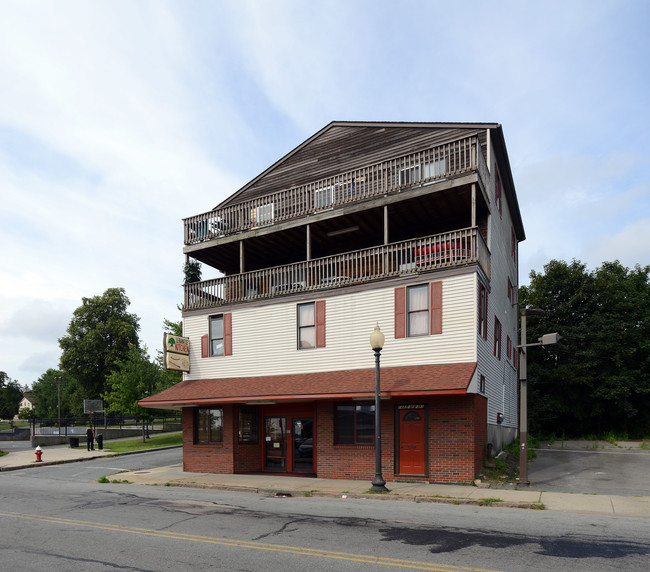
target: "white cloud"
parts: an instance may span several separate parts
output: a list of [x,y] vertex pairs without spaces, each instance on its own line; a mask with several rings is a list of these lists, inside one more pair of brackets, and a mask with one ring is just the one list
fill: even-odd
[[[207,211],[331,120],[497,121],[503,124],[527,236],[520,253],[522,279],[552,258],[578,258],[592,266],[616,257],[626,264],[647,263],[650,161],[646,140],[649,127],[650,84],[644,70],[650,55],[650,9],[644,5],[611,1],[488,6],[479,1],[445,5],[424,1],[330,1],[313,4],[295,1],[184,2],[176,0],[150,2],[62,0],[58,2],[3,1],[0,22],[0,244],[0,369],[23,382],[58,364],[58,343],[39,340],[65,326],[83,297],[100,295],[109,287],[124,287],[131,301],[130,311],[141,317],[141,337],[153,356],[161,341],[163,318],[178,318],[176,305],[182,301],[182,217]],[[20,333],[18,350],[5,351],[8,330]]]

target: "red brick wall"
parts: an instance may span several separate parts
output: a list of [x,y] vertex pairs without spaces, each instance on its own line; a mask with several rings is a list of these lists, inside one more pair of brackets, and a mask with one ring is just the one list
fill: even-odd
[[228,474],[234,472],[233,436],[233,418],[233,406],[227,405],[222,407],[223,411],[223,442],[206,445],[194,444],[194,408],[183,408],[183,470],[187,472]]
[[429,482],[468,482],[474,479],[481,466],[486,451],[487,433],[487,401],[483,396],[473,395],[466,395],[442,397],[430,402],[429,417]]
[[[382,402],[382,474],[385,480],[400,479],[395,473],[395,407],[399,404],[414,403],[425,404],[428,417],[427,443],[428,447],[428,474],[422,478],[434,482],[457,483],[473,481],[481,466],[486,451],[487,433],[487,399],[477,395],[459,395],[417,400]],[[318,452],[316,468],[318,477],[366,480],[371,481],[375,474],[375,446],[341,445],[334,444],[334,402],[321,402],[318,406],[317,446]]]
[[[486,452],[487,438],[487,399],[474,394],[408,400],[382,401],[382,474],[385,480],[400,479],[395,473],[396,406],[400,404],[425,404],[428,423],[427,442],[427,475],[421,478],[432,482],[463,483],[472,481],[481,467]],[[236,406],[223,406],[224,418],[224,438],[221,444],[195,445],[193,441],[194,408],[183,408],[183,471],[211,473],[238,473],[263,471],[262,444],[239,444],[237,434]],[[318,477],[372,481],[375,474],[375,445],[335,445],[334,440],[334,402],[321,401],[316,405],[315,450],[314,466]]]

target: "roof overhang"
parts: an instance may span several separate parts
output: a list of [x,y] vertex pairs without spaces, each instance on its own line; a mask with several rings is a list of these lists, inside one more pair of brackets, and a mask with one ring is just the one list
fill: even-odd
[[[289,375],[193,380],[185,380],[157,394],[139,401],[139,405],[145,408],[168,409],[230,403],[252,404],[325,400],[362,400],[375,398],[375,369],[355,370]],[[476,368],[476,362],[469,363],[381,368],[381,399],[465,394]]]

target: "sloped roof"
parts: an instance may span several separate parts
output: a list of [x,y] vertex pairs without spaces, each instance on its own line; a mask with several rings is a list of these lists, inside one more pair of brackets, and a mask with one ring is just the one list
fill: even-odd
[[[363,369],[293,375],[193,380],[183,381],[157,394],[138,401],[142,407],[157,408],[175,408],[194,405],[231,402],[243,402],[267,400],[282,401],[324,399],[350,399],[354,397],[373,397],[375,389],[375,369]],[[428,395],[465,393],[475,370],[476,362],[471,363],[381,368],[381,395],[388,396]]]
[[330,176],[337,173],[385,159],[382,154],[390,150],[394,153],[399,151],[405,154],[420,150],[424,141],[433,142],[432,137],[440,144],[477,133],[485,145],[485,132],[490,131],[495,151],[500,163],[503,188],[511,210],[514,226],[519,240],[525,240],[525,235],[501,125],[496,123],[424,122],[376,122],[332,121],[270,166],[214,208],[219,209],[244,201],[265,196],[272,192],[306,183],[312,181],[315,173]]

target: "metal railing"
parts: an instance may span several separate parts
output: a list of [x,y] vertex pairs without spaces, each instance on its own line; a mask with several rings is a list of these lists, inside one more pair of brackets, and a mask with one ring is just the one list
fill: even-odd
[[484,188],[489,178],[487,164],[478,138],[474,136],[460,139],[456,141],[326,178],[293,188],[280,191],[227,207],[192,216],[184,219],[184,245],[190,245],[239,232],[298,218],[324,210],[398,190],[440,181],[455,175],[477,171]]
[[[115,429],[138,429],[142,427],[143,420],[137,417],[109,416],[105,417],[101,414],[97,414],[93,417],[87,416],[79,418],[61,418],[59,423],[59,418],[35,418],[31,419],[32,435],[75,436],[84,435],[91,420],[94,426]],[[180,429],[182,419],[180,414],[171,414],[169,415],[158,415],[148,422],[149,429],[153,430],[174,431]]]
[[490,255],[479,229],[475,227],[430,236],[287,265],[227,276],[188,284],[184,286],[185,310],[192,310],[217,307],[227,304],[271,298],[293,293],[320,290],[370,282],[410,273],[454,267],[478,262],[489,277],[490,273]]

